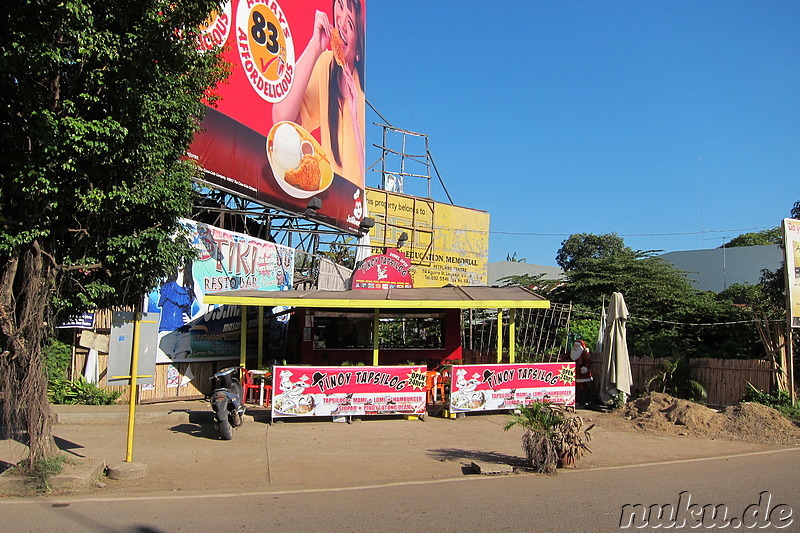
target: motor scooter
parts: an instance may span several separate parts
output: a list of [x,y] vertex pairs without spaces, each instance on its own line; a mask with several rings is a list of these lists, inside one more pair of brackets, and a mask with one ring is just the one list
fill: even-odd
[[209,379],[215,380],[215,388],[209,397],[211,406],[215,414],[215,426],[221,433],[223,440],[232,440],[232,428],[242,426],[244,419],[245,407],[242,402],[243,394],[243,389],[235,373],[239,371],[239,367],[231,367],[220,370]]

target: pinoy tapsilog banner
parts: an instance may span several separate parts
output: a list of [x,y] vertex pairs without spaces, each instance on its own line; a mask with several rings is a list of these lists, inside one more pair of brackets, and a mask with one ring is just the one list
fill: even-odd
[[566,405],[575,405],[575,364],[571,362],[553,363],[464,365],[453,366],[450,405],[453,412],[508,410],[520,405],[529,405],[537,401],[546,401]]
[[426,414],[426,366],[319,367],[297,366],[275,366],[273,376],[272,417],[313,416],[334,416],[404,414]]
[[788,313],[790,314],[792,327],[800,327],[800,219],[783,219],[785,260],[785,266],[789,296],[789,308]]
[[[147,311],[160,314],[158,333],[158,363],[177,361],[231,359],[239,357],[239,341],[242,321],[239,306],[213,306],[204,303],[204,296],[211,293],[240,289],[271,291],[292,289],[294,266],[294,249],[288,247],[182,218],[181,223],[193,248],[198,252],[197,258],[183,265],[148,296]],[[256,327],[254,309],[251,309],[249,323]]]
[[214,90],[220,98],[213,107],[207,107],[205,119],[187,154],[205,170],[207,181],[221,188],[289,212],[304,214],[312,196],[322,201],[312,218],[350,232],[357,232],[364,213],[365,98],[365,0],[230,0],[214,13],[201,29],[199,48],[225,47],[223,55],[230,67],[230,76]]

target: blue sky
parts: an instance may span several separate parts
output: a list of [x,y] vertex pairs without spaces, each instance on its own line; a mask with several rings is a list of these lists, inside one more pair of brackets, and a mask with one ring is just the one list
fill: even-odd
[[[561,241],[573,233],[618,233],[634,249],[671,251],[716,247],[746,230],[777,226],[800,196],[800,1],[547,2],[399,1],[372,0],[367,3],[367,99],[394,126],[428,135],[431,153],[455,204],[490,212],[490,262],[514,254],[530,263],[552,265]],[[368,111],[367,145],[380,143],[381,130],[370,123],[383,120]],[[405,184],[408,194],[427,195],[420,181]],[[368,172],[367,186],[380,186],[380,173]],[[447,201],[441,187],[434,183],[433,199]],[[368,168],[380,155],[374,148],[367,151]]]

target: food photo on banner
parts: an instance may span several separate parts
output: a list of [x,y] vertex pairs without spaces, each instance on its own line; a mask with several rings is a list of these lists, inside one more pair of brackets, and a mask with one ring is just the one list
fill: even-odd
[[273,375],[272,417],[308,416],[351,416],[401,414],[419,415],[426,413],[426,366],[355,366],[351,367],[275,366]]
[[299,214],[305,213],[311,199],[319,199],[313,219],[356,234],[364,216],[365,62],[365,0],[232,0],[214,13],[201,29],[198,46],[204,49],[221,46],[230,70],[229,78],[215,89],[218,100],[206,109],[206,116],[187,154],[205,170],[205,180],[215,186],[280,209]]
[[[147,297],[147,311],[159,314],[157,363],[182,361],[236,359],[240,357],[241,308],[237,306],[220,306],[204,304],[204,295],[217,292],[240,289],[271,291],[286,290],[292,288],[295,251],[291,248],[182,218],[181,223],[193,248],[197,251],[197,257],[181,266]],[[247,327],[257,327],[257,309],[249,308]]]
[[451,411],[460,412],[502,410],[509,410],[521,405],[529,405],[538,401],[545,401],[570,406],[575,405],[575,362],[560,362],[556,363],[462,365],[453,366],[450,403]]

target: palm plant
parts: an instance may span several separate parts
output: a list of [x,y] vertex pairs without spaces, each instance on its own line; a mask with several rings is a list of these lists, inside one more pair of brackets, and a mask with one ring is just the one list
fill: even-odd
[[506,431],[516,426],[522,427],[525,431],[522,441],[522,447],[526,454],[527,461],[536,473],[555,474],[560,460],[570,465],[591,451],[588,446],[591,436],[590,432],[594,425],[584,429],[581,417],[568,415],[561,406],[546,401],[536,402],[528,406],[519,406],[510,416],[503,429]]
[[648,380],[646,385],[648,391],[655,391],[671,395],[678,398],[699,401],[707,398],[707,391],[703,384],[693,378],[694,368],[688,357],[681,355],[674,358],[662,360],[656,368],[654,373]]

